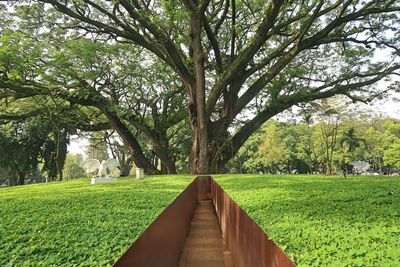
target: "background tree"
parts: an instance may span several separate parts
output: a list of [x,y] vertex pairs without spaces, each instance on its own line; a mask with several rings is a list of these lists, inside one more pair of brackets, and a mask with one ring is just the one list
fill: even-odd
[[[288,173],[296,169],[298,173],[310,173],[317,172],[329,173],[325,140],[329,143],[329,158],[331,162],[331,172],[334,173],[346,169],[351,172],[352,167],[350,163],[355,160],[371,163],[370,171],[384,173],[393,172],[396,168],[394,164],[400,154],[400,151],[396,150],[396,145],[399,138],[395,133],[398,120],[384,117],[368,111],[361,111],[358,106],[348,106],[340,116],[337,127],[335,125],[336,140],[332,146],[332,136],[325,136],[321,128],[327,126],[328,121],[323,118],[328,115],[322,110],[318,109],[326,104],[314,103],[312,108],[301,109],[299,114],[288,115],[284,122],[269,121],[247,141],[229,165],[230,170],[243,173],[257,173],[261,170],[268,171],[265,162],[268,151],[262,156],[260,152],[260,147],[265,146],[264,140],[274,140],[275,147],[279,147],[280,151],[285,151],[285,161],[277,160],[275,170],[279,169],[283,172]],[[301,119],[299,123],[289,117],[294,115],[297,120],[306,113],[310,115],[307,120]],[[346,142],[353,143],[352,147],[349,151],[349,146]],[[267,130],[274,122],[274,129]],[[395,149],[388,149],[392,144]],[[328,105],[328,111],[332,108]],[[332,116],[338,116],[334,112]],[[385,161],[384,155],[388,156]],[[339,104],[334,105],[340,108]]]
[[[35,118],[18,122],[8,123],[0,126],[0,165],[5,169],[8,174],[9,181],[9,185],[23,185],[27,176],[37,173],[38,165],[41,161],[43,167],[41,172],[45,172],[50,180],[62,179],[62,171],[64,163],[68,138],[61,140],[53,138],[58,135],[50,122],[41,120],[41,118]],[[50,150],[55,153],[48,153],[50,147],[54,147]],[[62,149],[54,148],[55,145]]]
[[299,123],[299,129],[302,134],[300,134],[298,146],[298,158],[304,162],[308,167],[308,173],[312,173],[317,172],[321,164],[320,158],[317,152],[316,133],[313,126],[315,118],[313,118],[317,110],[313,104],[312,106],[302,107],[299,113],[300,118],[301,118],[303,123]]
[[265,138],[259,149],[259,155],[263,158],[263,162],[269,173],[275,173],[282,170],[281,164],[290,159],[290,151],[286,147],[283,141],[284,136],[279,131],[277,124],[272,121],[266,126],[266,133]]
[[79,154],[67,153],[64,168],[64,180],[68,180],[85,177],[86,175],[85,171],[81,166],[81,164],[83,160],[83,158],[81,154]]
[[362,144],[363,140],[359,137],[357,136],[356,131],[354,127],[350,127],[343,133],[339,141],[340,144],[343,149],[344,147],[345,152],[349,154],[350,154],[348,162],[346,161],[345,163],[350,163],[350,162],[355,160],[356,158],[355,153],[357,148],[359,148]]
[[380,173],[384,172],[383,171],[383,159],[385,147],[384,148],[385,143],[384,140],[385,138],[384,133],[385,131],[381,124],[382,120],[377,120],[373,121],[371,125],[367,129],[364,136],[366,147],[366,156],[369,160],[372,165],[374,170],[376,170]]
[[119,137],[112,132],[110,133],[106,133],[105,137],[106,137],[105,141],[107,142],[109,149],[111,152],[112,157],[118,160],[119,164],[118,168],[120,172],[120,176],[123,177],[129,176],[131,170],[133,166],[133,160],[129,153],[129,151],[125,145],[123,145],[123,141],[118,138]]
[[109,159],[108,148],[106,141],[107,134],[103,132],[91,132],[89,136],[89,143],[86,152],[89,158],[97,159],[101,161]]
[[[369,101],[388,89],[373,86],[377,81],[394,76],[400,67],[396,57],[399,52],[398,25],[400,7],[398,1],[271,1],[267,3],[256,1],[149,1],[72,1],[38,0],[33,2],[18,1],[13,7],[23,21],[11,18],[18,31],[9,26],[2,32],[3,36],[11,32],[14,36],[30,27],[22,27],[37,22],[29,31],[30,40],[37,41],[46,35],[58,35],[57,41],[72,36],[84,36],[96,45],[100,43],[105,46],[118,44],[125,45],[129,53],[122,58],[130,58],[131,51],[143,51],[135,56],[136,62],[155,62],[171,73],[171,78],[179,88],[183,88],[187,106],[192,141],[189,161],[191,173],[217,173],[233,157],[248,138],[264,123],[277,114],[299,103],[306,103],[340,94],[357,101]],[[16,61],[2,60],[0,88],[7,97],[26,97],[34,94],[51,95],[60,85],[69,85],[54,94],[71,103],[95,106],[102,111],[130,148],[137,165],[155,173],[156,169],[143,154],[141,147],[127,125],[120,121],[129,119],[131,125],[138,123],[137,127],[148,125],[129,109],[125,117],[112,108],[116,103],[112,96],[116,91],[123,94],[117,98],[119,104],[133,100],[124,97],[125,87],[120,90],[111,90],[111,94],[97,93],[98,88],[117,82],[86,83],[78,74],[73,83],[68,77],[67,82],[54,84],[54,78],[59,79],[61,75],[53,75],[52,69],[59,64],[48,65],[46,50],[34,45],[25,47],[27,52],[19,55],[12,49]],[[151,127],[145,127],[140,130],[152,143],[153,150],[166,166],[174,173],[174,165],[165,134],[170,123],[158,123],[157,118],[153,118]],[[386,49],[388,56],[380,61],[372,61],[375,50]],[[168,111],[167,121],[175,125],[178,114]],[[230,127],[235,123],[239,126],[238,130],[231,134]],[[239,120],[244,114],[252,114],[248,120]],[[147,73],[146,63],[137,67]],[[6,11],[3,24],[11,20]],[[40,64],[26,64],[26,60]],[[165,92],[171,92],[174,88],[168,88]],[[152,91],[147,87],[143,92]],[[61,56],[64,49],[59,49]]]
[[260,150],[259,149],[265,139],[265,130],[266,126],[264,125],[252,135],[241,148],[238,152],[234,158],[227,166],[229,171],[232,172],[247,173],[251,173],[266,172],[267,171],[264,165],[263,158],[260,154]]
[[385,147],[383,159],[385,164],[388,168],[391,173],[395,168],[400,169],[400,122],[397,120],[389,120],[384,121],[385,135]]

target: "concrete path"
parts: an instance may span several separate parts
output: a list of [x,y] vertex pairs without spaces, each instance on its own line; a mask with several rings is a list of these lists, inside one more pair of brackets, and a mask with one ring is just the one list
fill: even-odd
[[180,257],[179,267],[233,267],[232,259],[230,251],[224,246],[220,227],[211,199],[204,201],[198,201],[194,216],[191,223],[190,230]]

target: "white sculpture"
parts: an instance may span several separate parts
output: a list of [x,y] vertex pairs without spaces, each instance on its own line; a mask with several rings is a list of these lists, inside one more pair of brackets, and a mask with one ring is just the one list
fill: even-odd
[[99,178],[106,177],[106,178],[110,177],[110,175],[119,165],[118,161],[113,158],[106,161],[103,160],[100,164],[100,161],[96,159],[89,159],[85,160],[82,164],[82,166],[86,171],[88,173],[93,173],[97,171],[97,175],[93,176],[96,177],[101,177]]
[[369,168],[370,168],[371,164],[367,163],[369,162],[361,161],[354,161],[350,163],[354,168],[356,172],[359,172],[366,173]]

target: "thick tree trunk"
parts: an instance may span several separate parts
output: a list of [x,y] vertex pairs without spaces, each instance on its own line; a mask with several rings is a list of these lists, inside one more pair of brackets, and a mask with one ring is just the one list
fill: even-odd
[[[170,156],[168,152],[168,145],[166,141],[163,142],[163,139],[160,138],[159,142],[152,142],[153,148],[153,150],[161,162],[161,173],[166,174],[176,174],[176,167],[175,162]],[[164,136],[166,136],[166,133],[164,133]],[[161,143],[165,143],[162,146]]]
[[209,121],[207,115],[206,106],[205,83],[204,54],[201,45],[201,39],[202,15],[196,11],[192,13],[191,20],[192,49],[194,61],[194,66],[195,82],[190,86],[191,102],[189,105],[189,109],[191,122],[192,136],[192,146],[190,156],[190,173],[195,174],[205,174],[210,173],[210,160],[208,131]]
[[24,172],[18,171],[17,174],[17,185],[24,185],[26,173]]
[[11,186],[24,185],[25,181],[26,174],[25,172],[16,170],[17,171],[12,172],[12,173],[9,178],[9,186]]
[[14,175],[10,175],[9,180],[9,186],[12,187],[10,186],[14,186],[18,185],[17,180],[17,176],[16,174]]
[[[199,142],[192,142],[192,149],[190,155],[190,161],[189,165],[191,174],[214,174],[218,173],[222,170],[225,165],[232,157],[228,157],[224,154],[220,154],[223,152],[218,151],[215,145],[216,141],[210,138],[207,138],[208,143],[205,145],[199,146]],[[200,130],[193,132],[192,135],[196,136],[196,139],[192,139],[194,140],[201,139]],[[225,159],[224,161],[221,161],[221,157]],[[198,128],[194,128],[195,131]],[[203,156],[201,157],[201,153]]]
[[213,173],[211,170],[211,161],[210,156],[208,152],[208,141],[207,134],[202,134],[202,131],[197,125],[193,126],[192,124],[192,146],[190,154],[189,163],[189,169],[191,174],[209,174]]
[[175,164],[176,163],[171,160],[167,160],[169,161],[161,161],[161,173],[166,174],[175,174],[177,173]]
[[120,169],[120,177],[124,177],[129,176],[130,172],[131,168],[132,170],[132,165],[128,164],[120,164],[119,171]]

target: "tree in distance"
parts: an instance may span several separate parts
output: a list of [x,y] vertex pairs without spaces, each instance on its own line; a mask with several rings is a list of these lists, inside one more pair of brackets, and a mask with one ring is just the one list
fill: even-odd
[[[190,133],[189,171],[194,174],[217,173],[233,158],[248,138],[263,124],[274,116],[296,105],[337,95],[343,95],[354,101],[368,102],[395,88],[390,78],[399,74],[399,25],[400,3],[394,0],[378,1],[238,1],[234,0],[128,1],[97,1],[89,0],[73,1],[38,0],[26,2],[17,0],[13,5],[13,14],[3,14],[3,30],[0,36],[3,50],[7,50],[0,59],[0,97],[9,101],[41,95],[97,110],[100,114],[95,120],[116,130],[129,148],[136,166],[140,167],[151,173],[160,172],[142,148],[150,143],[150,149],[160,160],[168,173],[176,173],[176,162],[182,143],[174,140],[186,140],[186,128]],[[385,51],[386,57],[373,58],[377,51]],[[376,86],[382,80],[387,81],[387,86]],[[2,10],[8,10],[10,6],[1,6]]]

